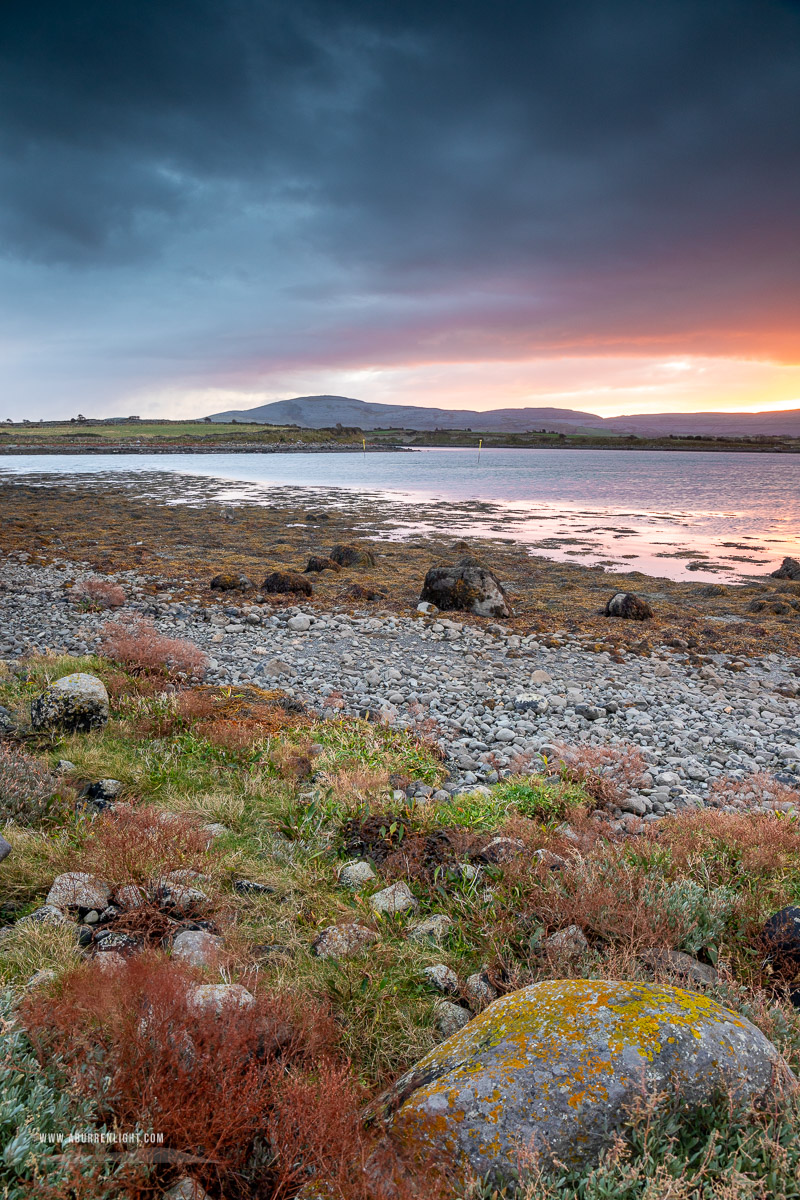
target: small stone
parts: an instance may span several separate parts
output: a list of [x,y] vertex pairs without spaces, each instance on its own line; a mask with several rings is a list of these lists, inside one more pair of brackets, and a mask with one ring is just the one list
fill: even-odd
[[56,974],[54,970],[47,968],[42,968],[35,973],[27,982],[25,986],[27,990],[32,990],[40,986],[44,986],[53,982],[56,978]]
[[172,956],[193,966],[202,967],[211,966],[216,962],[223,945],[222,938],[202,930],[184,930],[175,937],[172,944]]
[[59,908],[49,904],[45,904],[25,916],[21,917],[15,924],[21,925],[29,923],[52,925],[61,925],[67,923],[68,919]]
[[83,917],[84,924],[89,925],[99,923],[100,915],[96,910],[92,910]]
[[443,993],[453,995],[458,994],[458,978],[455,972],[445,964],[436,964],[423,969],[422,975],[434,988]]
[[69,760],[61,759],[56,764],[55,771],[60,774],[71,774],[76,772],[77,768],[75,764]]
[[105,778],[88,785],[84,791],[84,798],[92,802],[95,807],[102,810],[110,806],[119,796],[123,789],[123,785],[120,781],[109,778]]
[[588,942],[581,928],[574,924],[553,934],[546,939],[545,944],[548,949],[562,956],[570,958],[578,958],[588,950]]
[[303,614],[299,614],[289,619],[287,623],[288,628],[295,632],[304,632],[309,630],[311,626],[311,621],[309,617]]
[[438,1031],[443,1039],[448,1038],[465,1027],[471,1021],[471,1014],[465,1009],[452,1001],[446,1000],[438,1000],[435,1006],[434,1012]]
[[233,889],[237,894],[246,895],[265,895],[274,894],[276,890],[273,886],[255,881],[244,879],[236,879],[233,884]]
[[618,800],[617,803],[619,808],[628,813],[641,817],[647,813],[648,809],[647,803],[642,797],[634,795],[629,795]]
[[409,939],[417,943],[429,942],[441,945],[453,923],[452,919],[445,914],[433,914],[410,926],[408,934]]
[[345,864],[340,870],[338,878],[339,884],[353,891],[360,891],[377,877],[369,862],[363,861],[354,861]]
[[199,1182],[188,1176],[183,1176],[169,1191],[163,1194],[163,1200],[210,1200],[209,1195]]
[[209,906],[210,900],[206,893],[199,889],[187,886],[179,882],[164,880],[157,889],[155,896],[162,908],[175,910],[182,913],[190,913],[203,910]]
[[403,880],[398,882],[376,893],[370,897],[369,903],[372,910],[380,915],[390,915],[404,912],[418,907],[418,902],[411,892],[407,884]]
[[142,907],[146,902],[146,897],[143,889],[135,885],[124,885],[114,891],[113,897],[115,906],[124,911],[130,911]]
[[227,1006],[242,1008],[248,1007],[254,1003],[254,996],[240,984],[202,984],[193,988],[189,994],[189,1002],[192,1007],[201,1011],[210,1011],[220,1014]]
[[480,1011],[497,998],[498,993],[484,973],[476,973],[469,976],[465,981],[464,990],[467,999],[474,1012]]
[[487,862],[499,865],[509,862],[525,851],[525,844],[518,839],[504,836],[497,836],[490,841],[480,854],[480,858]]
[[46,899],[46,904],[58,908],[74,908],[103,910],[107,907],[110,897],[110,889],[104,882],[85,872],[69,872],[60,875],[54,880]]
[[546,670],[538,669],[531,674],[530,679],[531,683],[538,686],[543,685],[550,684],[553,682],[552,677]]
[[377,934],[371,929],[357,922],[332,926],[323,930],[312,944],[312,953],[321,958],[330,959],[347,958],[359,953],[377,940]]
[[424,615],[434,615],[438,614],[439,610],[435,605],[427,601],[422,601],[417,604],[416,611]]
[[210,823],[202,826],[202,831],[212,840],[226,835],[229,831],[228,827],[220,823]]
[[122,954],[114,950],[110,950],[97,953],[91,960],[94,967],[102,971],[111,972],[117,971],[125,967],[127,960]]
[[[514,707],[519,712],[524,712],[534,715],[542,715],[549,709],[549,702],[547,698],[536,693],[530,692],[525,692],[517,695],[514,699]],[[534,672],[535,675],[547,674],[545,672]]]
[[640,954],[640,959],[648,966],[655,971],[663,971],[691,982],[710,985],[716,982],[718,978],[718,973],[714,967],[700,962],[695,958],[681,951],[654,948]]

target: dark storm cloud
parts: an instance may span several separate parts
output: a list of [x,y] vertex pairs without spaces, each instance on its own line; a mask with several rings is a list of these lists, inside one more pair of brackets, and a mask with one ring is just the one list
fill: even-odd
[[[403,0],[73,0],[72,4],[7,2],[0,11],[0,234],[5,258],[69,270],[77,288],[113,269],[158,289],[161,269],[250,288],[263,324],[287,334],[301,361],[314,290],[320,303],[358,294],[373,304],[361,327],[390,350],[439,326],[445,339],[455,325],[515,354],[528,347],[656,344],[691,334],[707,347],[741,339],[785,357],[795,352],[799,294],[797,219],[800,201],[800,17],[797,4],[770,0],[553,0],[548,3],[419,3]],[[215,325],[214,301],[195,296],[198,338]],[[220,327],[235,327],[231,285],[221,302]],[[259,342],[259,323],[239,332]]]

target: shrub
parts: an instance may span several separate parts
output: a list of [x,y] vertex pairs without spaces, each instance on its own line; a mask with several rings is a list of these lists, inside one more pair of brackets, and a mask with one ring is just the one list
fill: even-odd
[[34,825],[45,819],[53,809],[56,781],[43,763],[14,746],[6,743],[0,743],[0,821],[10,820],[23,825]]
[[614,805],[621,799],[644,785],[647,767],[638,748],[630,745],[619,744],[603,746],[580,745],[576,746],[558,745],[558,757],[547,765],[548,773],[559,774],[564,781],[578,784],[600,805]]
[[64,978],[57,995],[26,998],[22,1014],[41,1063],[58,1060],[67,1085],[79,1099],[97,1101],[97,1119],[115,1123],[122,1130],[138,1127],[163,1134],[165,1149],[201,1159],[191,1172],[216,1194],[256,1196],[271,1200],[288,1200],[302,1183],[313,1180],[322,1195],[349,1200],[403,1199],[409,1194],[392,1154],[387,1187],[365,1169],[378,1148],[379,1132],[365,1132],[359,1118],[362,1091],[350,1076],[347,1062],[337,1055],[337,1028],[325,1008],[290,993],[259,994],[249,1007],[228,1006],[219,1013],[199,1012],[190,1002],[193,971],[155,955],[141,955],[110,975],[83,966]]
[[170,677],[192,679],[202,679],[207,668],[208,659],[204,652],[188,640],[167,637],[159,633],[151,621],[141,617],[134,617],[105,623],[101,631],[101,651],[134,673],[161,672]]
[[86,603],[93,608],[103,610],[123,606],[126,600],[126,595],[121,586],[111,581],[98,578],[91,578],[78,584],[71,594],[77,601]]

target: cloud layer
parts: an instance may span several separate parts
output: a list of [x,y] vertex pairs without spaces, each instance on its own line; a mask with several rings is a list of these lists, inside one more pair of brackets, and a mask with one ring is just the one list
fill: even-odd
[[0,310],[8,415],[57,415],[80,401],[99,410],[169,394],[175,404],[208,388],[264,396],[313,374],[431,371],[472,363],[684,356],[800,363],[800,6],[788,0],[589,0],[446,4],[344,0],[79,0],[71,5],[9,1],[0,15]]

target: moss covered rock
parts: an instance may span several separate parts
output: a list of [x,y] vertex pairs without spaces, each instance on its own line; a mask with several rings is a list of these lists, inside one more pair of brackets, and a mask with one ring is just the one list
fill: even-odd
[[500,1182],[512,1179],[517,1165],[536,1153],[577,1166],[595,1159],[608,1143],[639,1095],[676,1092],[689,1105],[700,1105],[722,1089],[753,1102],[793,1083],[795,1079],[773,1045],[754,1025],[705,996],[657,984],[579,980],[541,982],[497,1000],[469,1024],[429,1053],[383,1097],[385,1112],[395,1112],[394,1133],[412,1150],[453,1156],[457,1164]]
[[31,718],[34,729],[63,729],[67,731],[85,731],[104,726],[109,719],[109,698],[104,684],[96,676],[81,672],[65,676],[55,682],[41,695],[31,702]]
[[465,557],[452,566],[433,567],[426,573],[419,603],[429,603],[444,611],[458,610],[471,612],[480,616],[503,618],[509,617],[511,613],[505,592],[496,576],[471,557]]

